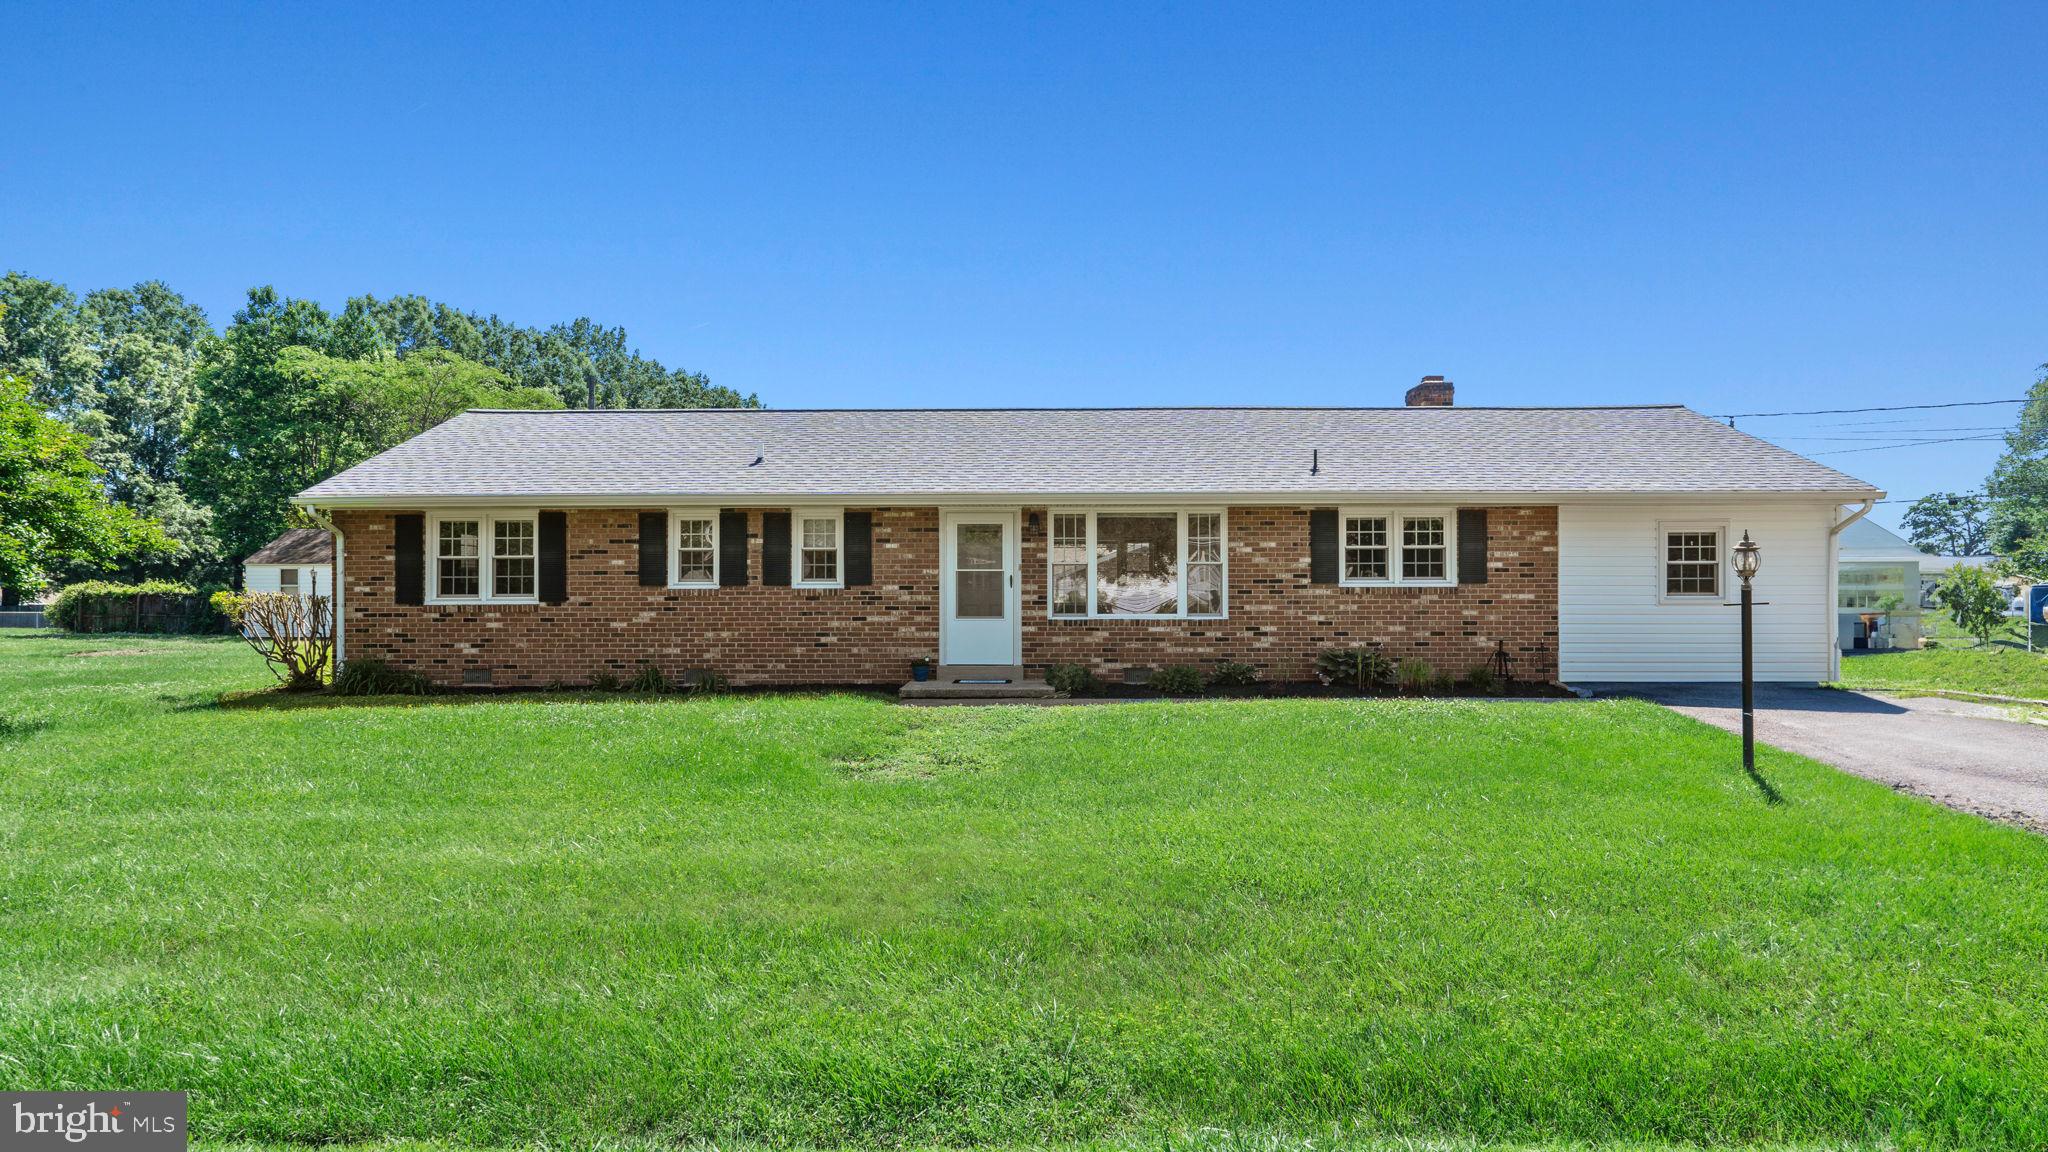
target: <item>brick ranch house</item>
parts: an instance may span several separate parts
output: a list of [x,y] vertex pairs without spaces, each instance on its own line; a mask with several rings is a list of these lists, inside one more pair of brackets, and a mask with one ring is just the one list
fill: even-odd
[[915,660],[1036,675],[1052,664],[1080,663],[1113,680],[1167,665],[1247,661],[1270,680],[1309,680],[1319,649],[1370,641],[1460,675],[1506,644],[1521,677],[1582,681],[1727,680],[1739,673],[1730,548],[1746,529],[1762,546],[1757,668],[1763,680],[1814,682],[1834,677],[1836,535],[1884,494],[1860,481],[1680,407],[1456,408],[1450,383],[1426,377],[1401,407],[1040,410],[879,410],[471,411],[298,494],[335,529],[340,658],[377,657],[453,686],[577,684],[655,664],[669,677],[708,668],[740,684],[900,684]]

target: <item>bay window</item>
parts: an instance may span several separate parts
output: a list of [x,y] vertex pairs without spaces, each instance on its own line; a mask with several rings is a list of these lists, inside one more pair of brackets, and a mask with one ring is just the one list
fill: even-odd
[[1351,509],[1341,510],[1340,535],[1340,584],[1350,586],[1431,586],[1455,583],[1455,562],[1450,540],[1456,513],[1446,509]]
[[496,602],[537,602],[537,514],[525,511],[513,513],[445,513],[434,516],[428,538],[431,603]]
[[1227,608],[1226,545],[1222,511],[1105,511],[1101,512],[1054,512],[1051,517],[1048,553],[1048,610],[1050,616],[1073,618],[1125,616],[1221,617]]

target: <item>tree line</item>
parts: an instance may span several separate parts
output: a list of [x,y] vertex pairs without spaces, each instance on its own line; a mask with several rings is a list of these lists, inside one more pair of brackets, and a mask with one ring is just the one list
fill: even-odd
[[1978,493],[1936,492],[1913,501],[1901,522],[1912,544],[1926,552],[1952,556],[1996,556],[1999,574],[2048,583],[2048,365],[2043,365],[2022,406],[2014,428],[2005,435],[2005,448]]
[[758,407],[757,398],[713,385],[704,374],[667,367],[633,349],[624,330],[582,318],[544,328],[527,327],[418,296],[354,297],[339,310],[255,287],[224,330],[215,331],[204,311],[159,280],[78,295],[62,284],[12,271],[0,280],[0,482],[0,584],[13,592],[88,578],[176,580],[198,586],[231,582],[244,558],[293,523],[290,495],[470,408]]

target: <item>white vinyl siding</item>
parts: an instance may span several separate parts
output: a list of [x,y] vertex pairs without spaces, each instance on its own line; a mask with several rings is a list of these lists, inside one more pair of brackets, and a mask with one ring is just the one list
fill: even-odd
[[[1727,540],[1747,529],[1763,550],[1754,596],[1761,602],[1755,610],[1756,672],[1758,680],[1813,683],[1832,677],[1835,608],[1829,573],[1834,506],[1810,504],[1646,504],[1564,505],[1559,508],[1559,677],[1567,682],[1636,681],[1732,681],[1740,676],[1739,609],[1730,606],[1740,587],[1727,567]],[[1725,525],[1720,551],[1722,596],[1666,597],[1664,531]]]
[[294,565],[244,564],[244,592],[276,592],[281,590],[280,571],[288,566],[298,571],[298,594],[313,595],[316,588],[319,595],[328,596],[333,595],[334,585],[331,567],[326,565]]

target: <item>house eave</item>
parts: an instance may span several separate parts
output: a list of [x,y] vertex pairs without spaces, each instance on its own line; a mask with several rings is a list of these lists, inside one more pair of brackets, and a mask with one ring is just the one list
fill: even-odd
[[1738,501],[1768,503],[1837,504],[1884,498],[1884,491],[1865,488],[1815,491],[1747,490],[1628,491],[1568,490],[1495,491],[1368,490],[1281,492],[1063,492],[989,493],[824,492],[741,494],[680,491],[606,494],[525,493],[489,495],[470,493],[324,496],[302,493],[290,501],[300,508],[401,510],[438,507],[655,508],[669,506],[713,506],[733,508],[835,505],[867,507],[971,507],[1117,504],[1131,506],[1200,504],[1273,507],[1404,502],[1498,506],[1540,504],[1635,504]]

